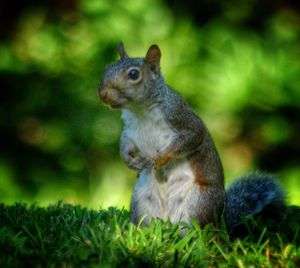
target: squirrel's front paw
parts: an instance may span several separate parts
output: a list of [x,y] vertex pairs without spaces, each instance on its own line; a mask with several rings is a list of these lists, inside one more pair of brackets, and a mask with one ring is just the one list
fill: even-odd
[[145,167],[149,165],[149,161],[145,158],[141,156],[137,155],[133,157],[129,157],[125,160],[129,168],[131,168],[139,171],[144,169]]
[[163,155],[158,155],[154,160],[154,168],[157,169],[158,169],[167,164],[172,158],[173,157],[169,154],[161,154]]

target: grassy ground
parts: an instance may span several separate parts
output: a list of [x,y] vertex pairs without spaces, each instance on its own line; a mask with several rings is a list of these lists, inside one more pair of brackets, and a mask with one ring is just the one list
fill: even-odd
[[[300,267],[300,232],[299,228],[300,218],[299,208],[291,207],[280,223],[270,224],[267,228],[257,221],[249,220],[245,229],[249,233],[241,238],[229,238],[224,227],[217,230],[209,225],[202,231],[195,222],[190,226],[173,225],[159,220],[153,221],[149,228],[136,227],[129,222],[129,215],[127,211],[113,208],[107,210],[93,211],[76,206],[59,203],[46,208],[17,204],[12,206],[0,205],[0,267],[160,267]],[[186,233],[185,237],[181,238],[182,228]]]

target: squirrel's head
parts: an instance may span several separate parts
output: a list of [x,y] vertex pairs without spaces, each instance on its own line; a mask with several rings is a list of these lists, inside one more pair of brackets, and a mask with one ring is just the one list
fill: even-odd
[[150,91],[154,89],[156,84],[160,78],[160,63],[161,53],[159,47],[156,45],[151,45],[144,58],[130,58],[126,52],[123,43],[120,43],[118,49],[120,60],[106,67],[98,92],[100,98],[104,103],[109,105],[113,108],[122,108],[141,103],[146,101],[152,95]]

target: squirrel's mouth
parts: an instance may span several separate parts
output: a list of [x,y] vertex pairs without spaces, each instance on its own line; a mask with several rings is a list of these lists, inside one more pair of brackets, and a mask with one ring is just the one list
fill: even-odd
[[124,105],[125,104],[121,102],[117,102],[110,99],[101,99],[103,103],[109,106],[114,109],[118,109],[123,107]]
[[109,104],[111,108],[116,109],[122,108],[124,106],[122,104],[116,103],[111,103]]
[[123,108],[126,103],[126,101],[121,99],[121,100],[116,101],[109,98],[104,98],[106,99],[101,98],[102,102],[107,105],[114,109],[118,109]]

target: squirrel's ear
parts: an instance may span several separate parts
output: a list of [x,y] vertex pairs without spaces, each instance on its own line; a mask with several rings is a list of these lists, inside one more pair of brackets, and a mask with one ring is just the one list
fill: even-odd
[[150,65],[151,70],[157,72],[158,74],[160,67],[160,62],[161,54],[160,50],[158,46],[154,44],[155,45],[151,45],[147,52],[145,59],[145,62],[149,65]]
[[128,54],[126,53],[125,48],[123,42],[120,42],[118,46],[118,52],[121,60],[122,59],[128,58]]

